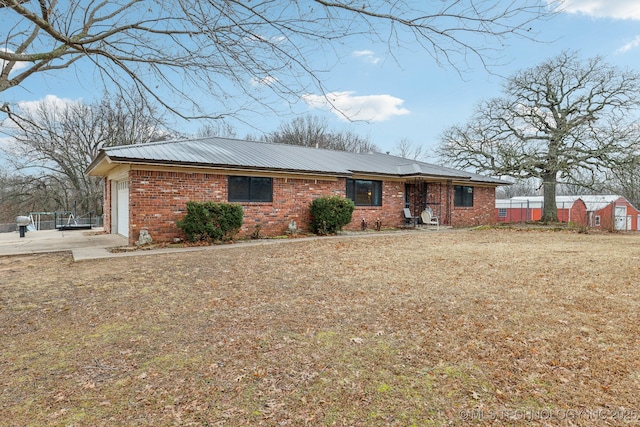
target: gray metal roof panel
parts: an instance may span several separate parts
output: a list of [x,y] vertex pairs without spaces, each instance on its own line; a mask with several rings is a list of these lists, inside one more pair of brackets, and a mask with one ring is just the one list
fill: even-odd
[[301,147],[236,140],[221,138],[206,138],[200,139],[163,142],[109,148],[105,149],[107,155],[112,158],[145,161],[153,161],[218,166],[252,167],[263,169],[308,171],[331,173],[348,173],[349,171],[341,167],[341,157],[331,150],[318,150]]
[[251,168],[279,171],[293,171],[307,173],[320,173],[349,176],[353,173],[364,173],[397,176],[431,176],[498,184],[503,182],[493,178],[466,172],[450,168],[379,153],[355,153],[290,145],[248,141],[215,137],[161,142],[104,148],[104,154],[113,160],[122,161],[174,164],[187,164],[205,166]]

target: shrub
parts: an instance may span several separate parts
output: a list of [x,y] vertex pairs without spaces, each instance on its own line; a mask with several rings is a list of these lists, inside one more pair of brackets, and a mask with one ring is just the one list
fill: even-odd
[[335,233],[351,222],[352,216],[355,206],[353,202],[349,199],[338,196],[326,196],[315,199],[311,203],[310,209],[311,217],[311,228],[314,233],[326,235]]
[[208,202],[202,203],[191,201],[187,203],[187,212],[183,219],[178,221],[177,225],[186,235],[189,241],[194,242],[204,240],[216,241],[231,240],[240,229],[242,225],[243,217],[243,210],[241,205],[225,203]]

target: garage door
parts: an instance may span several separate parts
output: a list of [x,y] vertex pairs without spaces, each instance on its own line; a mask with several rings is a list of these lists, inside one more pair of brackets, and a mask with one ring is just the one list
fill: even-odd
[[626,212],[626,206],[615,206],[615,230],[625,230],[627,225]]
[[117,217],[116,221],[117,225],[117,233],[125,237],[129,237],[128,223],[129,211],[129,192],[128,181],[122,181],[117,183]]

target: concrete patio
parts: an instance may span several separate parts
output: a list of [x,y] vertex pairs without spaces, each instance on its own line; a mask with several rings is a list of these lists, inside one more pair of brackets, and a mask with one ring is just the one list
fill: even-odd
[[0,256],[7,256],[29,254],[59,252],[72,252],[75,260],[107,257],[111,254],[107,249],[128,245],[127,239],[119,235],[111,234],[105,234],[102,228],[96,228],[92,230],[68,230],[64,231],[52,230],[28,231],[22,239],[18,232],[0,233]]

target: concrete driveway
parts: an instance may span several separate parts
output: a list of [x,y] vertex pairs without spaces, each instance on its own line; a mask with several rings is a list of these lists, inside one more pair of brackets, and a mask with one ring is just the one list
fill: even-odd
[[109,248],[125,246],[128,244],[127,239],[118,235],[104,233],[102,228],[95,228],[91,230],[72,230],[64,231],[52,230],[28,231],[23,239],[18,232],[0,233],[0,256],[58,252],[72,252],[75,260],[102,258],[108,257],[112,253],[107,250]]

